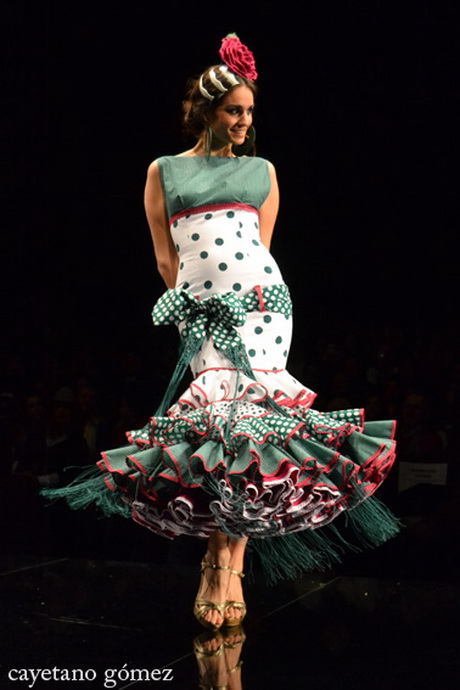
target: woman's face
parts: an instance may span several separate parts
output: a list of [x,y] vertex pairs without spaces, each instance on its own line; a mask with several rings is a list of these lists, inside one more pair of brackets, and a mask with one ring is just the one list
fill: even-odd
[[213,138],[213,148],[220,143],[223,145],[228,144],[239,146],[245,143],[247,131],[251,125],[252,121],[254,106],[254,99],[252,91],[247,86],[238,86],[224,96],[209,120],[209,124],[212,130]]

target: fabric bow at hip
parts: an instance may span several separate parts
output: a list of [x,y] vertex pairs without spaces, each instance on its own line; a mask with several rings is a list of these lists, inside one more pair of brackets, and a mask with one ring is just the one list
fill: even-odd
[[183,341],[189,342],[194,350],[196,346],[200,347],[207,335],[212,338],[216,347],[222,351],[242,348],[243,344],[236,327],[244,325],[246,318],[246,311],[240,299],[232,292],[217,294],[202,300],[198,300],[187,290],[169,289],[157,302],[152,313],[153,321],[155,325],[174,323],[178,325],[185,320],[185,325],[181,334]]
[[199,301],[189,291],[169,288],[155,304],[152,314],[154,325],[177,324],[185,323],[181,333],[181,349],[176,368],[157,414],[163,414],[169,405],[170,401],[192,358],[199,350],[206,337],[211,337],[216,348],[224,353],[236,368],[253,378],[253,374],[243,342],[235,327],[244,325],[246,318],[246,310],[240,299],[232,292],[217,294]]

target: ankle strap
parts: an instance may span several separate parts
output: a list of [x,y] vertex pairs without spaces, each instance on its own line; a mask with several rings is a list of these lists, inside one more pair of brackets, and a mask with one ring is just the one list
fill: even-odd
[[241,659],[236,666],[232,668],[228,669],[227,668],[227,673],[230,674],[235,672],[241,669],[243,662]]
[[237,571],[230,568],[230,566],[220,566],[216,564],[210,564],[203,560],[201,564],[201,573],[206,569],[229,571],[230,573],[242,578],[244,577],[244,573],[241,571]]

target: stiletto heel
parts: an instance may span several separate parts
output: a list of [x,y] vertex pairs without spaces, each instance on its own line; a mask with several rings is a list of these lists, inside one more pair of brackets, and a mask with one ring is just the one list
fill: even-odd
[[[194,616],[200,624],[209,629],[216,631],[225,623],[224,612],[227,606],[227,602],[214,602],[196,597],[194,604]],[[205,620],[204,617],[207,613],[212,611],[218,611],[223,620],[222,624],[213,624]],[[235,571],[231,571],[229,566],[219,566],[216,564],[209,564],[204,559],[201,563],[201,574],[203,574],[206,569],[219,570],[230,570],[230,572],[237,572]]]

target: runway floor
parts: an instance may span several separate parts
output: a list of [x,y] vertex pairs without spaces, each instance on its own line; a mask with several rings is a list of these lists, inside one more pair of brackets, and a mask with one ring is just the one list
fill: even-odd
[[[162,563],[129,562],[80,558],[48,558],[4,553],[0,558],[0,587],[2,628],[1,655],[1,688],[12,690],[23,688],[114,688],[118,690],[166,687],[182,690],[224,684],[220,675],[243,660],[240,670],[228,676],[230,689],[357,690],[410,689],[443,690],[460,687],[459,581],[452,563],[435,548],[428,559],[426,544],[412,542],[405,537],[370,553],[351,558],[339,571],[305,577],[268,588],[257,573],[255,582],[244,582],[249,612],[244,625],[244,635],[210,642],[190,612],[198,581],[197,569],[185,557],[181,566],[180,550]],[[196,660],[192,641],[201,634],[201,644],[224,646],[225,654]]]

